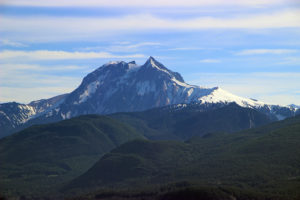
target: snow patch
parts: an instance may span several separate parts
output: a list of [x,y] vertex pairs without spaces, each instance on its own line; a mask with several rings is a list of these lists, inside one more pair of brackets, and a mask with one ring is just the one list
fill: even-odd
[[150,61],[151,66],[155,68],[168,74],[171,76],[173,76],[169,73],[170,72],[166,70],[161,68],[155,64],[155,62],[152,58]]
[[128,63],[129,71],[134,70],[140,68],[140,65],[134,64],[132,63]]
[[68,111],[66,114],[66,118],[69,119],[71,118],[71,111]]
[[166,100],[166,104],[169,105],[170,103],[170,99],[168,97]]
[[137,93],[139,96],[143,96],[145,94],[149,92],[155,92],[156,89],[155,84],[149,81],[146,81],[142,82],[138,82],[136,85]]
[[0,110],[0,114],[4,116],[7,120],[11,120],[10,119],[6,114],[5,112],[1,111]]
[[191,89],[189,89],[187,93],[188,95],[188,97],[190,97],[194,90],[192,87]]
[[71,111],[68,111],[66,114],[62,113],[61,112],[61,117],[64,119],[62,120],[69,119],[71,118]]
[[177,85],[188,88],[196,87],[197,86],[193,86],[180,81],[179,81],[174,77],[172,77],[171,80],[177,84]]
[[104,65],[104,66],[115,65],[119,64],[120,63],[124,61],[111,61],[105,64]]
[[[99,84],[101,83],[97,80],[98,81],[95,81],[91,83],[87,86],[85,90],[79,97],[79,104],[80,104],[86,101],[92,94],[96,92],[97,89]],[[78,104],[76,101],[74,104]]]
[[187,104],[178,104],[174,106],[177,108],[183,108],[187,107]]
[[30,119],[31,119],[32,116],[36,115],[36,109],[35,111],[34,107],[27,105],[18,105],[18,108],[23,112],[20,112],[20,116],[17,121],[17,124],[21,124],[26,122]]
[[243,107],[251,107],[249,108],[263,107],[265,104],[262,102],[249,99],[237,96],[226,91],[218,87],[212,89],[214,90],[208,95],[199,98],[197,99],[203,103],[229,103],[234,102]]

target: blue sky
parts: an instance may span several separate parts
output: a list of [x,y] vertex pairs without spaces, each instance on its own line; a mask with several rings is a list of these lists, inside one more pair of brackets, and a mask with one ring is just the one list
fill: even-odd
[[208,1],[200,0],[157,0],[147,1],[125,0],[87,0],[83,1],[79,0],[0,0],[0,102],[16,101],[24,103],[43,98],[47,98],[63,93],[70,92],[78,86],[85,75],[108,61],[117,60],[131,61],[136,60],[138,64],[143,64],[149,56],[153,56],[167,67],[174,71],[180,72],[187,83],[210,87],[218,86],[235,94],[246,97],[258,99],[267,103],[280,104],[300,104],[300,2],[296,0],[212,0]]

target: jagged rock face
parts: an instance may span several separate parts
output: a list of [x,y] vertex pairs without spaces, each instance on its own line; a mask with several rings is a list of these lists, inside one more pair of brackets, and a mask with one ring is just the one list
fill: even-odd
[[28,104],[22,104],[14,102],[0,104],[0,138],[4,137],[10,133],[15,131],[19,129],[18,128],[29,120],[42,115],[46,113],[54,108],[59,106],[64,100],[67,95],[68,94],[64,94],[62,95],[56,96],[49,99],[44,99],[31,102]]
[[0,104],[0,125],[1,131],[0,137],[2,137],[6,135],[6,133],[24,123],[28,120],[30,116],[31,116],[37,113],[36,112],[34,108],[30,106],[24,104],[20,104],[15,102],[10,102],[12,103],[8,103]]
[[226,104],[234,102],[243,107],[253,108],[271,116],[274,120],[292,116],[295,114],[295,109],[288,107],[284,107],[269,105],[259,101],[245,98],[234,95],[218,87],[212,88],[205,88],[185,83],[181,75],[168,69],[152,57],[150,57],[143,66],[139,66],[134,62],[127,63],[125,62],[112,62],[104,65],[86,76],[83,80],[80,86],[69,95],[58,111],[50,114],[64,119],[84,114],[89,114],[93,113],[102,114],[106,114],[118,112],[127,112],[147,110],[152,108],[178,104],[201,103],[199,104],[207,103],[211,104],[220,103]]
[[221,104],[225,105],[234,102],[240,106],[255,109],[268,115],[274,120],[279,120],[293,116],[300,110],[295,106],[285,106],[269,105],[256,100],[240,97],[230,93],[218,87],[210,88],[205,88],[185,83],[183,79],[179,73],[171,71],[152,57],[150,57],[144,65],[139,66],[134,61],[127,63],[122,61],[112,62],[105,64],[86,76],[78,88],[71,93],[54,97],[49,99],[34,101],[27,105],[21,104],[14,105],[17,109],[8,109],[10,104],[0,104],[0,138],[4,131],[6,135],[8,130],[12,130],[16,127],[26,123],[26,128],[30,125],[57,121],[85,114],[108,114],[118,112],[126,112],[141,111],[153,108],[171,105],[196,103],[197,104]]
[[195,101],[200,97],[209,94],[213,89],[202,88],[185,84],[183,79],[178,73],[170,71],[152,57],[151,56],[144,65],[139,66],[134,63],[118,62],[110,63],[103,66],[86,76],[79,87],[67,97],[66,101],[62,104],[60,112],[64,119],[81,114],[95,113],[104,114],[118,112],[139,111],[173,104],[184,103],[189,103]]
[[63,94],[47,99],[43,99],[31,102],[27,105],[33,107],[36,111],[38,113],[42,113],[46,111],[48,111],[60,105],[64,101],[68,94]]

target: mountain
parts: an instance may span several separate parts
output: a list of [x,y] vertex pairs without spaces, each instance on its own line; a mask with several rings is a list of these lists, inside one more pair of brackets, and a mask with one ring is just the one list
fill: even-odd
[[299,115],[300,113],[300,106],[299,105],[291,104],[290,103],[289,107],[294,110],[295,110],[295,115]]
[[283,119],[287,117],[294,116],[298,108],[289,106],[268,105],[256,100],[240,97],[232,94],[218,87],[208,88],[186,84],[179,73],[171,71],[152,57],[150,57],[144,65],[139,66],[134,61],[127,63],[122,61],[112,62],[105,64],[86,76],[83,80],[79,87],[69,94],[64,95],[59,98],[54,97],[55,101],[48,103],[50,100],[39,101],[33,102],[25,106],[34,111],[28,112],[25,110],[7,111],[7,104],[2,104],[0,108],[1,118],[12,115],[22,116],[26,112],[31,114],[26,114],[24,118],[16,118],[8,117],[6,121],[0,124],[1,135],[6,135],[12,133],[15,127],[20,129],[25,128],[33,124],[37,124],[58,121],[85,114],[107,114],[119,112],[126,112],[141,111],[153,108],[172,105],[195,103],[206,104],[214,104],[219,103],[225,105],[234,102],[243,107],[252,108],[264,113],[274,120]]
[[[298,116],[281,121],[269,124],[265,126],[231,134],[210,134],[203,137],[192,138],[186,142],[172,141],[160,141],[138,140],[131,141],[126,143],[106,154],[85,173],[71,182],[66,188],[74,190],[87,188],[91,192],[98,188],[99,192],[98,196],[101,197],[101,191],[110,190],[110,196],[119,191],[136,191],[132,188],[154,188],[159,185],[175,182],[187,182],[191,184],[221,188],[230,186],[244,190],[257,192],[275,198],[265,198],[268,199],[299,199],[300,195],[299,189],[300,185],[300,151],[299,147],[300,137],[300,116]],[[255,198],[237,198],[233,194],[232,197],[227,199],[265,199],[257,197]]]
[[34,108],[38,114],[46,112],[55,108],[59,106],[64,101],[68,94],[62,94],[64,95],[60,95],[47,99],[43,99],[35,101],[30,102],[28,105]]
[[67,95],[68,94],[64,94],[62,95],[56,96],[49,99],[43,99],[35,101],[33,101],[28,104],[22,104],[14,102],[0,104],[0,138],[4,137],[10,133],[18,131],[21,126],[31,119],[39,116],[59,106],[64,100]]
[[89,168],[104,154],[123,143],[134,139],[143,137],[135,131],[132,127],[105,116],[88,115],[74,118],[51,124],[33,126],[10,136],[0,139],[0,194],[3,195],[34,194],[50,194],[65,183],[86,171]]
[[[129,112],[146,110],[152,108],[176,104],[197,102],[204,103],[225,103],[234,102],[243,107],[258,108],[262,110],[267,110],[276,114],[280,111],[276,107],[267,105],[261,102],[236,96],[218,87],[212,88],[206,88],[190,85],[185,82],[179,73],[173,72],[151,57],[150,57],[143,66],[139,66],[134,62],[127,63],[125,62],[112,62],[104,65],[86,76],[78,88],[68,95],[58,111],[52,114],[65,119],[79,115],[92,113],[105,114],[120,112]],[[291,113],[284,113],[283,116],[289,116],[293,114],[292,110]],[[290,110],[289,106],[281,109]]]
[[[171,139],[176,140],[183,140],[188,139],[194,136],[201,136],[213,132],[233,132],[265,124],[270,123],[270,119],[265,115],[253,109],[241,107],[234,103],[224,106],[221,104],[190,104],[179,106],[170,106],[138,112],[119,113],[105,116],[89,115],[84,115],[67,120],[44,125],[35,125],[20,132],[7,137],[0,140],[0,162],[5,164],[0,166],[0,179],[4,181],[0,188],[5,188],[8,192],[14,190],[21,194],[26,194],[34,188],[37,192],[30,192],[36,195],[47,188],[56,194],[57,187],[53,184],[61,186],[68,180],[74,178],[87,170],[103,154],[125,142],[132,139],[139,138],[159,140]],[[31,180],[29,186],[27,180]]]

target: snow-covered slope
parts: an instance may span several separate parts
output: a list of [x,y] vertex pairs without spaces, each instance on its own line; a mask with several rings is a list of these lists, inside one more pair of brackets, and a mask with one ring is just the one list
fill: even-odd
[[43,99],[30,102],[28,105],[29,106],[33,107],[35,109],[36,113],[43,113],[48,111],[54,108],[55,108],[61,104],[65,99],[68,94],[63,94],[47,99]]
[[24,123],[32,116],[36,114],[36,112],[35,108],[29,105],[21,104],[14,102],[10,103],[0,104],[0,110],[1,122],[5,121],[2,119],[5,119],[13,122],[12,125],[14,127],[20,124]]
[[237,96],[218,87],[212,88],[206,88],[185,83],[181,75],[168,69],[152,57],[150,57],[145,64],[140,66],[133,62],[128,63],[121,61],[107,63],[86,76],[78,88],[68,95],[66,99],[59,109],[52,112],[47,116],[58,116],[62,119],[73,117],[78,115],[94,113],[102,114],[106,114],[118,112],[125,112],[140,111],[152,108],[178,104],[187,104],[196,102],[202,104],[212,104],[219,103],[226,104],[234,102],[243,107],[253,108],[273,116],[273,118],[280,119],[294,115],[294,110],[290,107],[268,105],[262,102],[255,100]]
[[263,102],[257,101],[250,99],[242,97],[240,97],[224,90],[219,87],[215,87],[212,92],[208,95],[202,97],[197,100],[201,101],[203,103],[227,103],[234,102],[243,107],[248,107],[253,108],[262,107],[266,105]]
[[45,99],[34,101],[26,105],[27,104],[22,104],[14,102],[12,102],[0,104],[0,138],[3,137],[12,132],[25,123],[29,120],[37,117],[49,111],[58,106],[63,102],[65,97],[66,97],[66,94],[62,95],[60,95],[49,99]]
[[274,119],[281,119],[295,115],[296,108],[289,106],[284,106],[268,105],[262,102],[237,96],[218,87],[208,88],[187,84],[179,73],[171,71],[152,57],[150,57],[144,65],[137,65],[134,61],[128,63],[121,61],[116,61],[105,64],[89,74],[85,77],[79,87],[69,94],[60,97],[56,97],[46,100],[30,102],[28,109],[32,106],[33,111],[24,118],[20,118],[19,122],[25,123],[29,118],[31,124],[42,123],[61,120],[84,114],[108,114],[118,112],[128,112],[139,111],[171,105],[183,105],[192,103],[203,104],[223,104],[225,105],[234,102],[241,106],[255,109],[267,114]]

